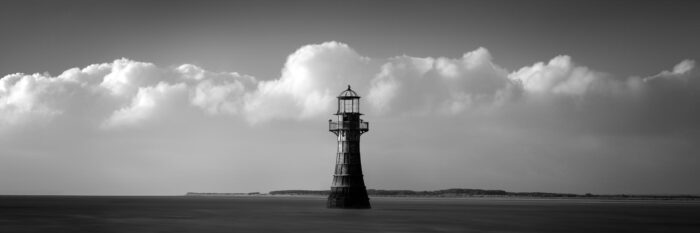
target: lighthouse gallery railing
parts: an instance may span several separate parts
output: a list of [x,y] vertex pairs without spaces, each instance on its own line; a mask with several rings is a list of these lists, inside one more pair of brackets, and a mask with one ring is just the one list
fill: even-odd
[[352,129],[358,129],[361,131],[368,131],[369,126],[369,122],[365,122],[363,121],[359,122],[358,126],[355,122],[354,126],[351,122],[347,122],[339,121],[341,122],[335,121],[329,121],[329,131],[345,130]]

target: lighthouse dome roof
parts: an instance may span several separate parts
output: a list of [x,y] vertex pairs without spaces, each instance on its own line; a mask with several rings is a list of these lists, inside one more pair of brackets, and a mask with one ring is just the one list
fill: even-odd
[[360,98],[360,97],[356,92],[352,90],[350,85],[348,85],[348,88],[339,94],[338,98]]

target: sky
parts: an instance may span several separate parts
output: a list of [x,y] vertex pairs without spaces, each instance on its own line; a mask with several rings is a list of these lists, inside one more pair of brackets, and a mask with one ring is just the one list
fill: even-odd
[[0,9],[0,194],[115,195],[177,195],[189,192],[263,192],[286,189],[330,189],[337,141],[326,125],[335,110],[335,97],[350,84],[362,97],[363,118],[370,123],[370,131],[362,136],[363,171],[367,188],[429,190],[452,188],[500,189],[518,191],[613,194],[700,194],[700,75],[695,67],[700,54],[700,4],[689,1],[216,1],[2,1]]

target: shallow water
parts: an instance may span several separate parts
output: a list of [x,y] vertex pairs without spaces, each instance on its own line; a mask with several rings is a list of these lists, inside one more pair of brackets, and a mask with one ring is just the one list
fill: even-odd
[[321,197],[95,197],[73,196],[0,196],[0,232],[700,232],[700,202],[664,201],[622,201],[487,199],[482,198],[462,199],[371,198],[373,210],[342,210],[325,208],[325,199]]

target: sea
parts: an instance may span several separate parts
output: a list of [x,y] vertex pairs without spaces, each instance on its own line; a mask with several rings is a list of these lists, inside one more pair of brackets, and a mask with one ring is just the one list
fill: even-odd
[[700,201],[656,200],[539,199],[487,198],[395,198],[371,197],[372,210],[329,209],[325,208],[325,196],[227,196],[223,197],[181,196],[0,196],[0,232],[57,232],[84,232],[88,233],[111,232],[127,232],[131,233],[148,232],[309,232],[359,232],[368,233],[391,232],[530,232],[535,233],[558,232],[687,232],[700,233]]

